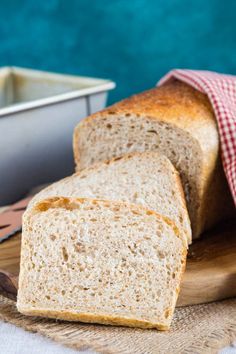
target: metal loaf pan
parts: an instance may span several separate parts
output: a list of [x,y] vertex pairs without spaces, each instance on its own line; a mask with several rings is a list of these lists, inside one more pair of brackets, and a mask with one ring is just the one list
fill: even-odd
[[73,173],[74,167],[72,148],[73,129],[80,120],[88,115],[104,108],[109,90],[113,89],[115,85],[113,81],[57,74],[13,67],[0,68],[0,192],[0,205],[11,203],[23,196],[29,189],[40,184],[51,182]]

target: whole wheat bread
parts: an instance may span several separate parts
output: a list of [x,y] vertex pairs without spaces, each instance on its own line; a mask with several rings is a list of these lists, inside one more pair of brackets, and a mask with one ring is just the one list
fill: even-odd
[[24,215],[23,226],[21,261],[17,307],[20,312],[26,315],[41,316],[67,320],[160,329],[165,330],[169,328],[177,298],[181,277],[185,266],[186,254],[185,244],[177,228],[172,221],[140,206],[116,202],[86,199],[61,198],[57,197],[40,202]]
[[124,201],[137,204],[142,204],[148,208],[168,217],[174,221],[182,234],[186,237],[188,243],[191,243],[191,228],[179,175],[171,163],[166,157],[155,152],[145,152],[143,153],[135,153],[127,155],[121,158],[116,158],[109,162],[99,164],[53,184],[43,190],[34,197],[30,203],[29,208],[37,202],[49,197],[55,196],[76,197],[114,200],[117,201]]
[[233,214],[235,210],[221,165],[219,147],[219,137],[215,117],[207,96],[195,90],[189,86],[176,80],[162,86],[131,97],[89,117],[79,123],[74,132],[74,154],[78,171],[99,162],[120,156],[126,153],[137,151],[154,150],[166,155],[180,173],[187,202],[194,238],[198,237],[203,231],[209,228],[219,221]]

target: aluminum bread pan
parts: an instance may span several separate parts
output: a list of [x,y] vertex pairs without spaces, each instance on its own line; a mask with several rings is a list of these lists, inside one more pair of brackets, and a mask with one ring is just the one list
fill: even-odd
[[72,144],[73,129],[80,120],[88,115],[104,108],[106,103],[108,91],[115,87],[113,81],[41,72],[33,70],[10,67],[0,69],[0,131],[1,135],[0,144],[0,205],[11,203],[23,196],[29,189],[39,184],[51,182],[70,174],[74,171]]

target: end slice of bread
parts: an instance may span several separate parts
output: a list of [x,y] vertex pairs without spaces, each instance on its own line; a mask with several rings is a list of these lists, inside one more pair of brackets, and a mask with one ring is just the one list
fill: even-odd
[[121,158],[117,158],[105,163],[101,163],[51,185],[36,195],[30,203],[29,208],[37,202],[46,198],[56,196],[77,197],[123,201],[142,205],[172,219],[180,230],[181,234],[187,241],[187,243],[191,243],[191,228],[183,191],[180,179],[178,173],[166,156],[154,152],[128,154]]
[[40,202],[24,215],[20,274],[17,307],[20,312],[26,315],[41,316],[66,320],[88,322],[165,330],[169,328],[173,314],[186,261],[186,247],[175,224],[167,218],[159,215],[141,206],[117,202],[88,199],[61,198],[57,197]]

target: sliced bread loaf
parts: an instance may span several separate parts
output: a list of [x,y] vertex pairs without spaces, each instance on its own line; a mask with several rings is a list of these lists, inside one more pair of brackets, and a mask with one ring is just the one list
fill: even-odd
[[51,185],[35,196],[30,203],[29,208],[37,202],[49,197],[55,196],[78,197],[124,201],[132,203],[141,204],[173,220],[176,224],[180,231],[185,237],[190,244],[191,242],[191,228],[179,175],[171,163],[166,157],[155,152],[146,152],[144,153],[135,153],[127,155],[121,158],[114,159],[109,162],[99,164]]
[[180,173],[184,189],[194,237],[198,237],[204,230],[209,228],[219,221],[234,213],[234,207],[224,175],[220,160],[219,139],[216,121],[210,103],[205,95],[176,80],[166,84],[159,88],[155,88],[127,99],[89,117],[79,123],[74,132],[74,152],[77,170],[83,169],[96,163],[134,151],[154,150],[166,155]]
[[26,315],[41,316],[66,320],[118,325],[166,330],[170,325],[178,294],[181,278],[185,267],[186,255],[186,248],[177,228],[172,221],[140,206],[116,202],[86,199],[61,198],[57,197],[40,202],[24,215],[23,222],[22,248],[17,307],[20,312]]

